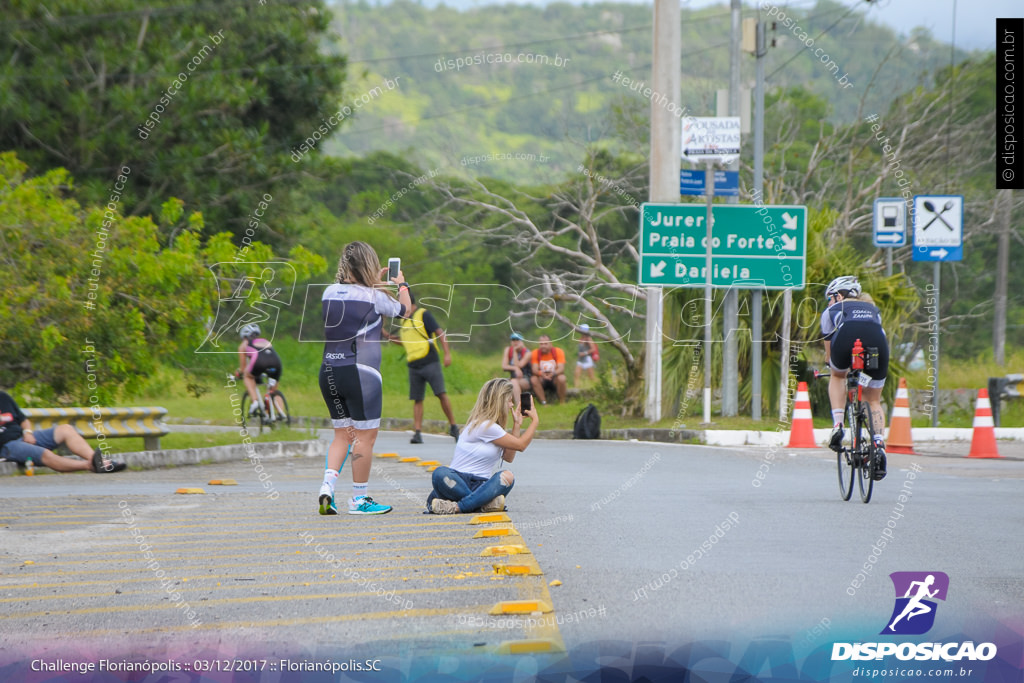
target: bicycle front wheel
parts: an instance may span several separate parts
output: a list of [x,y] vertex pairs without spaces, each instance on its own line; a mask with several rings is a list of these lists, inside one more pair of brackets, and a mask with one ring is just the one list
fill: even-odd
[[872,495],[875,469],[875,454],[873,422],[870,407],[862,404],[858,417],[858,424],[860,464],[858,471],[859,488],[862,502],[866,504],[870,501]]
[[248,430],[254,429],[258,426],[258,433],[262,434],[264,418],[262,410],[257,411],[256,415],[249,415],[251,400],[247,392],[243,397],[241,407],[241,424]]
[[845,422],[846,432],[841,448],[837,453],[837,461],[839,485],[842,500],[849,501],[852,495],[854,483],[854,477],[856,470],[854,460],[855,452],[854,448],[855,442],[854,436],[856,424],[852,405],[847,405]]

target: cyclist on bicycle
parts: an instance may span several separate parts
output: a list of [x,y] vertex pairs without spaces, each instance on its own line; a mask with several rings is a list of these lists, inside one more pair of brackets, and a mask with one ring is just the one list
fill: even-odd
[[883,436],[885,422],[880,399],[887,374],[889,349],[879,310],[868,295],[863,292],[860,284],[855,276],[842,276],[833,280],[826,288],[828,307],[821,316],[821,328],[830,369],[829,394],[834,425],[829,445],[831,449],[838,452],[841,448],[844,432],[843,427],[846,399],[846,378],[851,365],[852,351],[855,341],[860,338],[863,348],[874,347],[878,349],[878,369],[861,371],[872,378],[864,391],[864,397],[869,406],[875,431],[874,438],[877,456],[875,479],[880,480],[886,476],[886,461]]
[[[242,340],[239,347],[239,369],[235,374],[243,379],[246,388],[251,400],[250,415],[256,414],[260,407],[260,399],[255,386],[262,381],[261,377],[264,373],[275,382],[279,382],[282,371],[282,365],[281,360],[269,341],[259,336],[261,331],[257,324],[246,324],[241,327],[239,331]],[[275,398],[275,404],[280,414],[284,411],[282,401]]]

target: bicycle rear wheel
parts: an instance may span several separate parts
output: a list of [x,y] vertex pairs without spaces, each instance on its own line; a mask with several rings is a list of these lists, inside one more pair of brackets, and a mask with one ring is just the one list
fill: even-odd
[[[291,427],[291,420],[290,413],[286,398],[280,391],[276,391],[273,396],[273,400],[275,401],[275,408],[277,412],[277,417],[279,421],[283,422],[285,427]],[[277,406],[278,400],[279,399],[280,406]]]
[[837,453],[837,463],[840,493],[843,501],[849,501],[853,492],[855,468],[853,459],[855,452],[854,447],[855,423],[852,405],[847,405],[845,422],[846,432],[841,448]]
[[875,469],[875,454],[873,422],[870,407],[862,404],[858,417],[858,424],[860,463],[858,470],[858,478],[860,494],[863,503],[867,504],[870,500],[872,495]]

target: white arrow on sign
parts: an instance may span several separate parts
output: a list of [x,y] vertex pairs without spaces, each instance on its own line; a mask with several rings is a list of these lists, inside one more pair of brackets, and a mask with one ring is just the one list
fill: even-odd
[[890,242],[895,243],[902,241],[903,236],[902,233],[878,233],[875,239],[880,243]]
[[944,258],[950,253],[943,248],[938,249],[930,251],[930,256],[937,256],[940,260]]
[[656,264],[651,264],[651,278],[657,278],[663,276],[664,269],[668,263],[663,260]]
[[783,250],[792,251],[797,251],[797,239],[786,234],[782,234],[781,237],[783,245]]
[[787,211],[782,214],[783,222],[783,228],[789,230],[796,230],[798,227],[798,221],[797,216],[790,215]]

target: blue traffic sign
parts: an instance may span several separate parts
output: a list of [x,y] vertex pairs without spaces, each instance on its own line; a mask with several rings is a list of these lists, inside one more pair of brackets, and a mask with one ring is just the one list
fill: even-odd
[[964,199],[962,195],[915,195],[914,200],[914,247],[912,253],[912,261],[962,261],[963,207]]
[[907,211],[906,203],[903,199],[895,198],[878,198],[874,200],[873,211],[873,244],[877,247],[900,247],[906,244]]
[[[704,195],[706,191],[706,175],[704,170],[680,169],[680,195]],[[714,190],[714,196],[739,196],[739,171],[715,170],[714,181],[715,185]]]

